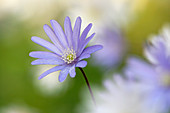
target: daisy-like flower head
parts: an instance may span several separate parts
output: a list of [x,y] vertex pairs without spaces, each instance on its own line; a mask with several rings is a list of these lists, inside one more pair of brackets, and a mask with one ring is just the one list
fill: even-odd
[[153,62],[153,64],[156,68],[157,74],[158,72],[158,77],[156,78],[160,79],[157,81],[164,87],[169,88],[170,91],[170,45],[169,47],[170,39],[170,28],[168,27],[164,27],[164,28],[161,34],[157,36],[153,36],[155,37],[151,38],[150,43],[146,46],[145,50],[145,54],[148,59],[152,64]]
[[80,37],[81,22],[81,18],[77,17],[74,28],[72,30],[70,18],[66,16],[65,20],[64,25],[64,32],[60,25],[57,21],[53,20],[50,21],[53,29],[51,29],[48,25],[44,24],[44,29],[46,33],[53,43],[53,44],[45,40],[35,36],[32,37],[31,40],[36,43],[46,48],[53,52],[49,52],[41,51],[30,52],[30,56],[38,59],[33,61],[31,64],[34,65],[42,65],[40,64],[47,65],[56,65],[56,66],[48,70],[39,76],[39,80],[40,79],[53,72],[61,70],[59,76],[59,82],[63,82],[66,78],[69,73],[71,78],[75,77],[76,73],[75,71],[75,67],[79,67],[84,68],[87,64],[88,63],[82,59],[89,58],[90,54],[98,50],[102,49],[102,45],[96,45],[85,48],[89,41],[94,37],[95,33],[93,33],[90,37],[86,38],[92,26],[91,22],[84,30]]
[[127,70],[132,74],[130,75],[132,79],[136,79],[140,82],[147,84],[147,86],[151,88],[147,102],[150,109],[155,109],[159,108],[160,113],[168,112],[170,109],[170,45],[169,47],[170,39],[170,28],[166,27],[163,29],[163,33],[159,34],[158,36],[154,36],[150,41],[145,48],[145,51],[144,51],[147,58],[150,62],[150,64],[146,62],[136,58],[132,58],[128,60],[128,63]]

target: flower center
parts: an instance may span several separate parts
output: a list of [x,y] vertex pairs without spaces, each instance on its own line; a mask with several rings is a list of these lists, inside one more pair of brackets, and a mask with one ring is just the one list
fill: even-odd
[[62,59],[68,64],[72,63],[76,58],[76,54],[74,50],[69,48],[67,49],[65,49],[64,53],[63,51]]

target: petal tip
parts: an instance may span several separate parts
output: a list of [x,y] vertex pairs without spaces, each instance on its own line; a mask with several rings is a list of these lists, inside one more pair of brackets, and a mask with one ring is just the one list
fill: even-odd
[[54,25],[52,24],[57,23],[57,21],[55,20],[50,20],[51,25]]
[[41,80],[43,78],[40,76],[39,75],[38,80]]
[[67,15],[65,19],[66,20],[70,20],[70,19]]
[[101,45],[99,45],[99,50],[103,49],[103,46]]
[[36,37],[34,36],[32,36],[31,38],[32,42]]
[[77,19],[81,19],[80,15],[79,17],[78,15]]
[[80,16],[78,16],[76,20],[76,21],[80,21],[80,24],[82,20]]
[[63,82],[65,80],[60,78],[62,77],[60,77],[58,78],[59,82]]
[[30,51],[29,56],[32,57],[32,52],[31,53]]
[[48,27],[50,27],[46,24],[42,27],[45,29]]
[[76,65],[76,67],[80,67],[83,68],[87,66],[87,61],[81,60],[83,61],[79,61]]
[[33,61],[32,60],[31,65],[35,65],[35,62]]
[[34,42],[39,39],[40,39],[40,38],[36,36],[32,36],[31,39],[33,42]]
[[91,28],[93,24],[91,23],[89,25]]
[[76,75],[72,76],[69,77],[74,78]]

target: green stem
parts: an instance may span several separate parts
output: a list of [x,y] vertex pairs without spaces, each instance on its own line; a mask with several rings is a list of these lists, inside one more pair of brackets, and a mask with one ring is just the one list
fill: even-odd
[[85,73],[82,68],[79,67],[79,68],[83,75],[89,90],[93,101],[96,106],[96,102],[91,89],[89,82]]

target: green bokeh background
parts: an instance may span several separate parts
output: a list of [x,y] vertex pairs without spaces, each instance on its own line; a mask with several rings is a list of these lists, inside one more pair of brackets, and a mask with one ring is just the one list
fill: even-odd
[[[62,92],[57,95],[50,95],[46,96],[34,86],[33,81],[36,78],[32,75],[35,71],[34,67],[30,64],[33,59],[28,56],[29,52],[35,50],[39,50],[40,47],[33,43],[30,38],[34,35],[39,36],[44,36],[43,26],[45,23],[40,24],[42,25],[33,26],[27,23],[27,21],[20,21],[16,15],[7,14],[2,18],[0,20],[0,53],[1,51],[0,60],[0,108],[4,108],[4,107],[14,103],[23,103],[32,108],[36,109],[38,113],[75,113],[77,105],[81,104],[83,100],[80,94],[83,88],[87,88],[83,76],[77,68],[77,76],[73,79],[67,77],[69,82],[69,86],[65,92]],[[143,46],[144,42],[150,35],[154,34],[158,34],[161,29],[165,24],[170,23],[170,0],[151,0],[145,7],[142,11],[136,13],[136,19],[130,23],[130,25],[123,28],[125,32],[126,39],[128,44],[128,49],[127,56],[135,54],[142,57],[143,53]],[[102,80],[107,77],[101,69],[101,67],[96,67],[89,64],[83,69],[86,73],[91,84],[99,86],[102,86]],[[52,18],[60,21],[58,22],[63,22],[65,14],[62,14]],[[122,68],[118,68],[117,72]],[[40,34],[37,33],[40,31]]]

